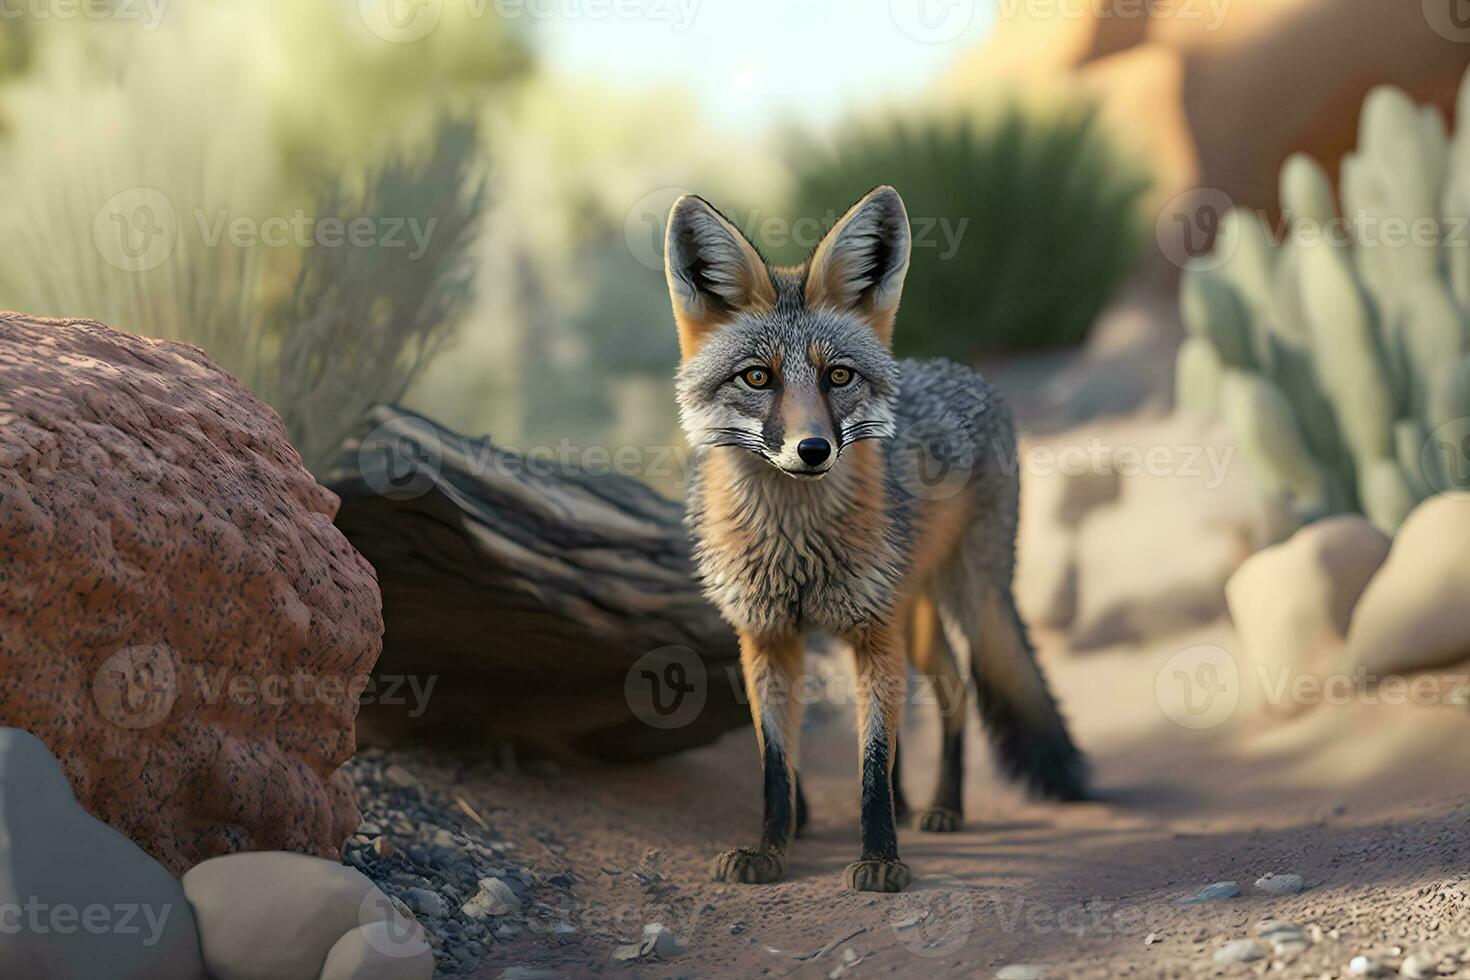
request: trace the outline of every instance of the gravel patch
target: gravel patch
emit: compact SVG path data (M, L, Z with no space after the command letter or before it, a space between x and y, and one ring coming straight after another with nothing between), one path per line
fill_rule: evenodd
M511 941L525 932L560 935L570 928L542 898L570 888L572 881L564 874L545 881L511 854L514 846L497 835L492 824L470 802L435 787L414 773L414 759L366 749L346 766L356 788L363 823L344 848L343 862L367 875L406 913L421 924L435 953L437 976L451 977L472 970L496 943Z

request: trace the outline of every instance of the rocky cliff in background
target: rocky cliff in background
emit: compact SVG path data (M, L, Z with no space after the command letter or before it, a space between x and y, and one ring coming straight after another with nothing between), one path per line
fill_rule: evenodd
M333 857L359 821L351 787L338 768L355 752L354 700L381 650L382 618L374 571L331 524L339 501L308 475L275 413L195 347L136 337L91 321L39 319L0 313L0 724L33 732L57 756L83 807L130 837L177 875L212 855L241 850L289 850Z
M1355 144L1358 109L1369 89L1382 82L1398 85L1416 100L1449 109L1470 57L1470 27L1453 19L1454 0L1421 3L1361 0L1003 0L991 40L956 65L940 85L944 94L962 102L983 100L1012 82L1029 91L1076 82L1101 99L1106 119L1154 167L1159 203L1193 187L1214 187L1242 206L1275 209L1277 173L1290 153L1304 151L1333 171L1337 162Z

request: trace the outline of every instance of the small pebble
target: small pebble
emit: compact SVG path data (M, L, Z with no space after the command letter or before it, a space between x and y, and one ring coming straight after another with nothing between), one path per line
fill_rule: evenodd
M486 878L479 882L479 892L462 906L461 911L470 918L479 919L491 916L506 916L519 914L522 903L513 890L503 880L496 878Z
M443 897L435 892L421 887L415 887L407 890L402 896L405 903L416 915L424 915L436 918L443 918L449 914L448 906Z
M1412 980L1426 980L1439 975L1438 959L1422 953L1416 953L1405 958L1400 967L1400 974Z
M1184 906L1197 904L1229 898L1238 897L1241 893L1238 883L1231 881L1226 882L1218 882L1205 886L1193 895L1176 900L1176 905Z
M1286 874L1278 875L1269 873L1255 882L1256 888L1277 896L1293 895L1301 892L1305 886L1303 878L1296 874Z
M1349 964L1348 971L1351 975L1369 977L1384 977L1392 975L1395 971L1384 963L1369 957L1360 955L1353 958Z
M1040 966L1025 964L1012 964L1003 967L994 975L999 980L1043 980L1044 972Z
M1266 952L1262 944L1254 940L1238 940L1226 944L1216 951L1213 958L1215 962L1224 963L1245 963L1252 962L1265 958Z
M1313 941L1300 926L1290 923L1268 921L1262 927L1258 934L1263 940L1271 944L1273 951L1277 957L1288 958L1303 953L1313 945Z
M644 927L641 944L644 956L653 955L663 958L673 957L684 953L685 949L678 942L672 932L660 923L650 923Z

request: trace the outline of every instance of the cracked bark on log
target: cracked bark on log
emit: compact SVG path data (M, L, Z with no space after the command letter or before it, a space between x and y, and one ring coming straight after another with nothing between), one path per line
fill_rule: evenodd
M369 412L324 481L343 501L335 523L377 570L384 599L385 647L358 719L363 740L492 749L504 742L601 760L632 761L700 745L750 720L740 687L737 644L732 631L702 595L694 577L681 505L624 476L571 472L458 434L407 410L384 406ZM406 676L435 685L419 718L407 684L394 693L406 704L386 704L394 678Z

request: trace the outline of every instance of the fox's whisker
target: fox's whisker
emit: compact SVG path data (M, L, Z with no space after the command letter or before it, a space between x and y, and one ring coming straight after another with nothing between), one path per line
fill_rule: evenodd
M865 420L845 426L841 433L841 441L845 444L871 439L882 438L892 433L892 424L886 420Z
M712 448L727 447L740 448L755 452L762 452L764 447L761 441L756 435L745 430L729 427L716 427L706 430L713 440L706 444Z

